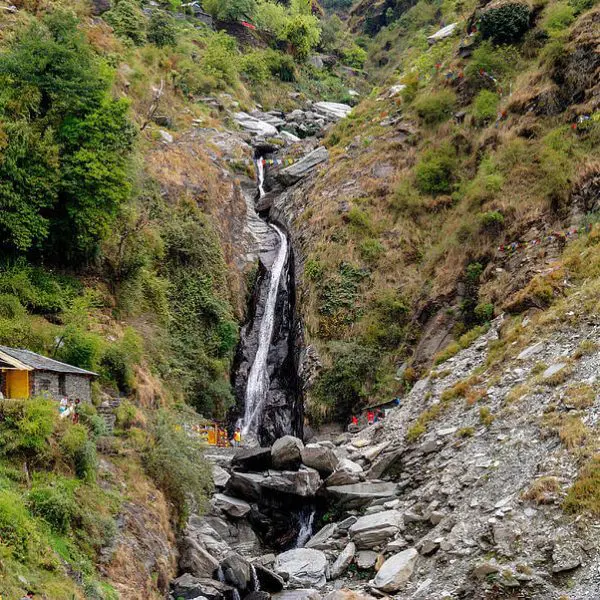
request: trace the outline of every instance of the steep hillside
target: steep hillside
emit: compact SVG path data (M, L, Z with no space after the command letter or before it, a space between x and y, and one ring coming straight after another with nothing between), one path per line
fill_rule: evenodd
M546 308L582 279L560 261L566 243L593 230L598 192L598 10L561 4L489 6L473 11L463 4L447 14L459 23L447 38L427 43L424 38L436 32L437 8L424 17L422 2L380 33L372 42L373 49L383 42L390 62L371 75L384 77L393 63L396 74L371 93L325 140L331 155L330 165L294 199L290 210L304 255L301 296L308 338L321 352L326 368L310 395L315 419L336 413L349 419L349 410L367 401L390 399L430 365L468 345L494 315ZM519 26L515 25L513 11L527 15ZM467 32L476 22L479 32L470 36Z

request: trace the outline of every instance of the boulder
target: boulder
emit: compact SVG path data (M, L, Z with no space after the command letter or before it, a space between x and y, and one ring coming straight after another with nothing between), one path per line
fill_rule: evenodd
M200 544L197 540L187 534L180 542L179 547L179 556L178 565L180 572L185 572L197 577L203 577L210 578L219 564L217 560L205 549Z
M234 121L241 127L253 135L268 137L278 135L278 130L274 126L264 121L258 119L244 112L238 112L234 114Z
M287 470L297 470L300 466L302 462L302 451L304 446L301 440L291 435L287 435L276 440L271 449L272 464L274 469Z
M317 112L332 120L338 120L346 117L352 111L352 107L346 104L330 102L317 102L313 105L313 109Z
M323 600L376 600L372 595L367 594L346 589L336 590L331 592L324 597Z
M174 597L183 600L195 600L199 598L204 598L207 600L231 600L234 596L234 588L218 581L206 578L198 578L186 573L171 582L171 592Z
M248 500L253 501L259 500L261 496L261 486L267 478L267 476L256 473L244 473L234 472L231 477L225 489L228 494Z
M328 542L335 532L337 527L335 523L325 525L317 534L316 534L308 540L304 547L309 548L318 549L322 550L331 548Z
M215 508L220 510L232 517L237 518L243 517L249 513L251 509L250 505L245 501L220 493L218 493L213 495L212 503Z
M254 591L244 597L244 600L270 600L271 596L268 592L264 591Z
M336 486L331 486L327 487L327 492L345 508L359 508L364 506L377 499L389 498L395 496L398 489L397 484L389 482L379 482L367 481L367 482L348 485Z
M414 548L410 548L399 553L391 557L384 562L373 581L373 586L381 591L394 593L401 589L410 578L415 567L418 556L418 551Z
M287 186L291 186L307 175L313 169L318 165L328 160L329 154L326 148L322 147L318 147L294 164L280 171L277 176L278 180L283 184Z
M224 469L218 465L213 465L212 469L213 477L213 481L216 488L224 488L231 477L229 473Z
M275 593L281 591L284 586L284 580L279 575L259 564L254 564L255 573L260 585L260 589L264 590L270 593Z
M277 556L274 567L275 572L288 581L289 588L300 588L309 587L320 588L324 586L326 582L325 572L327 567L327 560L325 554L318 550L303 548L289 550Z
M355 524L350 527L349 532L351 539L355 542L357 547L361 549L370 549L386 542L400 532L403 527L403 522L402 513L395 510L389 510L363 516L357 520Z
M258 472L267 470L272 467L271 456L271 448L266 448L256 447L237 451L232 460L231 463L232 468L244 471L254 471Z
M251 565L248 562L236 553L231 553L219 564L222 571L223 577L226 583L240 590L247 590L252 579Z
M374 569L378 556L377 552L365 550L357 552L355 558L355 562L358 568L362 570Z
M335 470L339 461L332 449L327 447L323 447L315 444L310 444L305 446L301 453L302 459L302 463L307 466L315 469L325 476L331 475Z
M336 579L345 573L354 558L356 550L356 546L353 542L349 542L336 559L330 570L330 579Z
M315 470L303 467L298 471L269 471L269 475L262 480L261 485L263 490L273 491L283 493L304 497L312 497L316 495L322 483L319 473Z
M351 485L359 482L364 474L363 468L358 464L348 459L344 458L340 460L334 473L327 478L326 483L326 487Z

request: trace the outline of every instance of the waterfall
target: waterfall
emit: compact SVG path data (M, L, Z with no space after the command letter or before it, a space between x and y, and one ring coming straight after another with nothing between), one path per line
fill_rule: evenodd
M265 305L264 314L260 324L257 350L248 377L245 399L245 406L242 430L244 436L250 435L257 438L257 426L269 385L269 379L267 371L267 360L273 334L277 296L280 280L285 268L288 249L288 242L285 234L277 225L269 224L270 228L279 236L279 245L276 257L271 268L267 299ZM264 180L264 167L260 158L257 162L259 192L262 198L264 194L263 184Z
M253 586L253 591L260 591L260 584L255 567L255 566L251 564L251 571Z
M223 570L221 565L219 565L217 569L217 577L219 582L224 583L226 582Z
M306 510L300 513L299 517L300 523L300 528L297 539L295 547L301 549L312 536L313 530L313 523L315 515L315 511L313 508L310 512Z

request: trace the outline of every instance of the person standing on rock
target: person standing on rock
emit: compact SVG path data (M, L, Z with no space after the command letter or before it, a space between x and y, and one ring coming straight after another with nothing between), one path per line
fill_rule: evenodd
M239 447L241 443L241 431L239 427L235 430L233 437L233 443L234 447Z
M371 410L370 409L367 413L367 421L369 426L374 424L374 412Z

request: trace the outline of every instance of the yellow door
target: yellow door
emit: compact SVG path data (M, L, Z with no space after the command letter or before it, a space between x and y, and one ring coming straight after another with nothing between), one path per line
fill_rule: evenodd
M5 372L6 378L6 394L8 398L21 399L29 398L29 371L14 371L10 370Z

